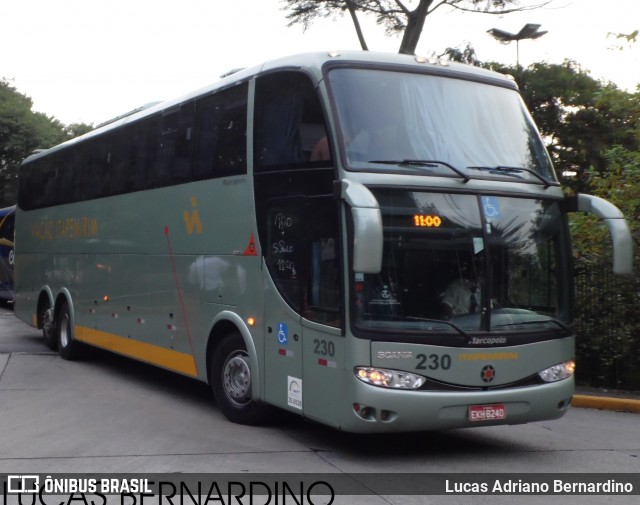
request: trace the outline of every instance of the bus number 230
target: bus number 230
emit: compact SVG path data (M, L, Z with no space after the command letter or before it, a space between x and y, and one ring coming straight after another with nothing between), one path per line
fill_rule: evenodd
M419 354L415 357L418 359L418 363L416 366L416 370L449 370L451 366L451 356L447 354L442 355L434 354L427 355L425 354Z

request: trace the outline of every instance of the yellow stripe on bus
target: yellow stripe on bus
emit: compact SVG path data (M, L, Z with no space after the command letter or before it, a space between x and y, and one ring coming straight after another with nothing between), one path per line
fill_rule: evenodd
M147 343L125 338L105 332L81 326L76 326L76 334L80 341L155 365L168 369L193 377L197 377L197 371L195 361L192 355L164 348Z

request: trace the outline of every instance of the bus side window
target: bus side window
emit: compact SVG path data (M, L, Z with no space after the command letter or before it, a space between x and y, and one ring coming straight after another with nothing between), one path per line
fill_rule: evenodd
M149 121L145 119L143 122L137 123L131 126L129 134L131 139L130 152L129 151L130 161L130 191L139 191L145 189L147 182L146 167L149 162L148 157L148 134L146 134L146 126Z
M282 72L258 77L256 88L256 109L254 123L254 163L256 172L317 166L317 160L326 166L329 156L323 156L324 159L312 159L312 153L319 142L327 136L323 113L315 88L307 76L299 72Z
M330 197L314 199L307 210L307 224L310 234L306 260L308 264L309 277L304 298L303 314L305 318L331 326L341 327L340 259L338 243L338 226L335 200Z
M26 167L22 167L22 175L19 181L19 195L18 200L22 208L29 210L42 206L43 198L43 192L45 176L45 168L44 163L40 160L36 160Z
M273 203L268 212L267 246L265 250L266 262L272 277L281 294L293 309L309 320L337 327L341 325L341 301L337 215L336 202L332 196L284 199Z
M190 176L191 153L192 147L193 128L195 109L195 102L191 101L181 105L180 110L174 148L174 157L170 171L171 183L180 183L189 180Z
M44 164L40 169L41 170L42 184L39 189L42 193L41 200L41 205L46 207L57 204L56 197L59 192L59 180L58 176L59 154L57 153L49 158L48 163Z
M294 71L284 71L260 76L256 81L254 123L253 131L255 195L259 234L269 272L278 290L291 307L306 319L327 325L339 327L342 323L342 305L340 285L338 208L333 195L333 182L336 176L331 156L323 110L316 88L307 74ZM324 149L316 149L319 143Z
M158 154L155 168L152 173L153 180L152 187L161 187L169 185L170 171L175 155L175 148L177 140L180 109L177 107L164 112L162 119L162 125L160 135L158 138L157 150Z
M242 106L229 107L224 112L219 122L218 133L217 151L214 158L214 165L216 173L221 176L236 175L246 173L246 143L247 139L246 134L246 107Z
M140 169L144 176L145 180L143 188L150 189L158 187L154 175L159 155L159 151L157 148L161 134L161 129L162 117L158 114L143 120L143 124L140 129L144 134L144 145L140 152L144 161L144 168Z
M267 239L265 251L265 259L277 288L282 296L296 312L300 312L302 305L302 288L306 281L307 274L302 253L304 248L303 241L303 234L304 220L302 216L302 203L298 198L291 202L273 202L267 213Z
M192 143L194 114L195 106L194 102L187 102L166 112L162 115L162 127L157 146L158 153L155 168L152 172L153 179L152 187L162 187L174 184L178 184L189 181L190 175L191 147Z
M64 153L60 169L60 188L59 203L68 203L76 201L80 195L80 187L78 183L78 168L82 167L83 153L79 150L69 150Z
M88 200L102 196L104 191L103 181L104 173L107 173L108 157L108 150L106 144L98 139L91 139L81 148L85 161L81 179L81 200Z
M108 142L107 168L106 172L102 174L102 181L103 193L114 195L124 193L131 190L131 178L132 170L130 153L132 149L132 139L128 129L110 134Z
M194 135L193 179L197 180L210 178L246 174L246 132L247 98L248 89L247 83L239 85L205 97L198 100L196 104L196 111Z

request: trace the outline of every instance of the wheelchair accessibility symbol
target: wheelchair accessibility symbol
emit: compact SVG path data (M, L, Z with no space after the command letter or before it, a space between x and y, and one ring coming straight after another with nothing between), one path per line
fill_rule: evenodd
M278 343L283 345L287 345L288 343L288 327L286 323L277 323L278 335Z
M495 197L483 196L482 201L484 212L485 218L488 219L496 218L496 219L500 218L500 208L498 199Z

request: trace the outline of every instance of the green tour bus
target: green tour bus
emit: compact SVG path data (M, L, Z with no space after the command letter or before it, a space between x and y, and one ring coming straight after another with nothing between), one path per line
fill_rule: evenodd
M259 424L274 406L350 432L392 432L522 423L561 417L569 408L574 388L574 336L571 248L566 214L584 210L602 218L612 234L615 272L630 273L632 241L627 224L616 206L590 195L564 196L545 147L512 78L481 69L432 58L369 52L329 52L288 57L223 76L218 83L178 99L133 111L73 140L30 156L21 167L17 216L15 287L15 315L42 331L45 343L66 359L77 358L88 344L208 382L221 412L234 423Z

